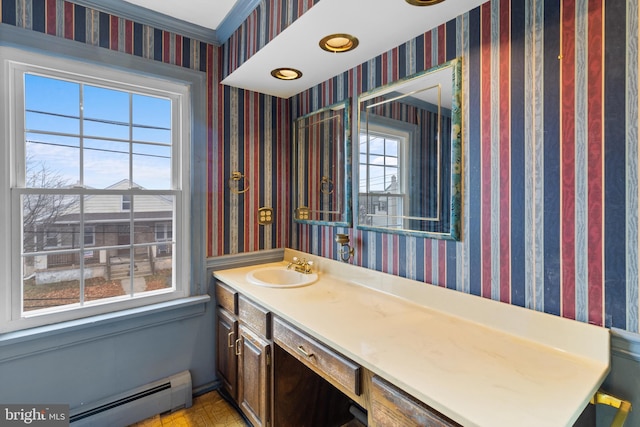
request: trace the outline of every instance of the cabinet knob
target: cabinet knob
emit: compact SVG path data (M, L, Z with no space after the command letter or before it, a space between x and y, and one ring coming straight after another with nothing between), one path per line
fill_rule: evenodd
M241 354L241 338L238 338L235 342L235 354L236 356L240 356Z

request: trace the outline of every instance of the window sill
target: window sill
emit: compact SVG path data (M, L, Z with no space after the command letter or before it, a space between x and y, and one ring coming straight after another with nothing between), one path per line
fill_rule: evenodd
M18 331L5 333L0 335L0 363L15 359L74 345L102 339L108 337L184 319L203 315L206 310L206 305L210 300L209 295L202 295L174 300L80 319Z

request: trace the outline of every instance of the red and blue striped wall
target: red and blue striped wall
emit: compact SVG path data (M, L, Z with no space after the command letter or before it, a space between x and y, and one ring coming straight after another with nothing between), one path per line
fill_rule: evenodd
M638 331L638 81L638 0L607 2L599 0L526 1L493 0L380 56L295 97L292 109L299 115L349 96L357 98L358 94L461 55L464 62L464 234L462 242L448 242L374 232L318 226L294 225L292 247L336 259L335 233L348 232L357 249L354 264L594 324Z
M367 62L287 101L217 84L316 2L311 0L263 1L225 45L218 47L60 0L2 0L0 22L208 73L208 226L207 256L289 246L336 259L335 232L349 232L356 247L354 264L590 323L638 332L638 263L640 240L638 232L638 126L639 21L638 0L605 1L601 0L494 0ZM464 196L463 241L449 242L341 228L293 224L291 212L289 171L292 119L326 106L442 62L459 55L463 58L464 154ZM233 171L243 172L250 186L243 196L233 195L226 186ZM267 227L256 225L257 207L275 207L276 223Z
M289 101L219 85L231 55L225 55L229 45L216 46L66 1L60 0L1 0L0 17L1 25L11 25L144 58L202 71L207 74L207 147L208 170L207 217L208 229L202 231L208 235L206 252L209 257L233 253L253 251L287 246L289 239L291 215L289 196L291 118ZM278 23L262 43L276 36L275 29L283 29L314 3L312 1L288 1L282 6L263 3L268 9L267 14L258 8L228 42L252 33L246 32L261 15ZM232 172L243 173L249 190L240 196L229 191L228 181ZM263 206L275 208L275 221L273 225L263 226L257 224L257 210ZM248 57L233 60L240 64ZM251 50L242 50L243 55L251 54Z

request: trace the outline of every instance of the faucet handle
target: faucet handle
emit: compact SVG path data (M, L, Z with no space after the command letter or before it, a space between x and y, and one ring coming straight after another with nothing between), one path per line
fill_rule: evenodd
M297 262L298 261L298 257L294 256L292 259L293 262Z
M312 266L314 265L314 262L311 260L307 262L307 265Z

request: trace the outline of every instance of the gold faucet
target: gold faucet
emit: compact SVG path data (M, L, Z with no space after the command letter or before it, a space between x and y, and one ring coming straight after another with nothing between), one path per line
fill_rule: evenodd
M301 261L298 257L293 257L292 262L288 264L287 269L290 269L293 265L295 271L306 274L311 274L312 272L313 261L307 261L304 257Z

